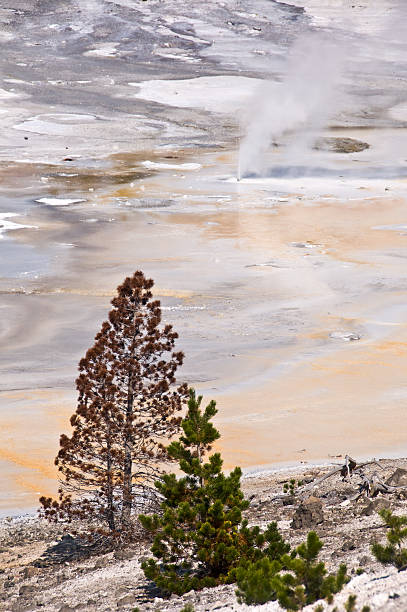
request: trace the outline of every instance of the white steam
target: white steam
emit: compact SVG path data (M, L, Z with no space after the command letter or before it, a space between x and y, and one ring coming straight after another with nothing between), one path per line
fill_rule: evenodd
M299 39L293 46L289 54L287 68L284 79L281 83L265 82L256 93L250 105L251 118L247 121L246 135L241 144L239 164L239 177L252 173L261 175L266 169L265 155L272 143L281 143L281 138L285 141L295 132L295 137L288 146L287 151L291 158L295 156L298 161L315 138L317 133L338 107L338 93L344 57L344 53L339 44L328 39L324 34L312 33Z

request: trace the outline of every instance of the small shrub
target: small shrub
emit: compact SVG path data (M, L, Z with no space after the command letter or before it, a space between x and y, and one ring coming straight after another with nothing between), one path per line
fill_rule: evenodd
M345 612L356 612L356 606L357 596L355 595L349 595L348 599L345 603L344 608L345 608ZM370 612L370 607L368 606L364 606L361 608L361 612Z
M195 612L194 606L192 604L188 603L182 608L180 612Z
M341 565L337 573L327 575L327 571L323 562L318 562L317 557L323 545L315 532L311 531L307 537L307 541L299 546L289 556L286 552L280 558L273 561L266 559L248 563L237 571L237 578L238 588L237 595L240 602L244 601L246 604L261 603L271 600L277 600L282 607L289 610L298 610L320 599L325 598L331 603L335 593L339 592L348 580L345 565Z
M407 539L407 516L396 516L388 509L384 508L379 513L385 524L388 529L386 536L388 541L388 545L384 546L376 542L372 546L372 551L377 560L384 564L395 565L399 570L407 568L407 549L402 547L403 540Z
M346 573L346 566L341 564L337 573L328 575L324 563L316 561L323 544L315 532L311 531L307 537L307 542L297 547L295 556L284 555L281 559L282 564L287 568L288 573L279 576L280 585L277 589L279 602L282 607L291 610L297 610L320 599L325 598L331 604L334 594L340 591L348 580Z
M239 587L236 593L240 602L246 602L247 604L264 603L276 598L274 589L269 580L283 567L279 561L282 555L287 554L290 550L290 546L282 537L278 530L276 522L272 522L268 526L265 532L259 535L257 543L258 548L252 550L252 559L243 561L240 564L234 571L230 572L230 578L235 580Z
M295 479L290 479L290 481L284 483L283 488L283 492L290 495L291 496L295 495L296 488L297 488L303 485L303 481L301 480L296 481Z
M255 562L250 562L244 567L239 567L236 572L236 578L238 586L236 593L239 603L246 603L247 605L258 604L263 604L271 600L277 599L277 594L274 582L274 579L278 572L282 569L282 565L276 560L270 560L267 556Z
M345 604L345 612L355 612L356 610L356 602L357 596L355 595L349 595L347 602Z

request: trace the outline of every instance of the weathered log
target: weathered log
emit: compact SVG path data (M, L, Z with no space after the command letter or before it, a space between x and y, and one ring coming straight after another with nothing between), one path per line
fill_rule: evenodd
M357 463L349 455L345 455L345 463L339 467L335 468L335 469L316 480L302 487L301 488L301 492L306 491L313 488L321 483L327 479L339 473L343 476L349 475L350 476L353 470L356 469Z
M326 474L320 478L300 488L299 493L307 491L317 486L324 481L329 478L339 473L342 475L343 479L347 479L351 477L353 473L358 471L367 465L375 464L379 466L381 470L384 469L376 459L366 462L362 463L358 465L357 462L348 455L345 455L345 463L339 467Z
M355 469L355 471L357 471L361 469L367 465L371 465L375 464L383 470L385 469L379 462L379 461L374 458L370 461L359 464Z
M341 475L345 478L350 478L352 473L355 469L357 465L357 462L348 455L346 455L345 458L345 463L342 467L341 471Z
M362 480L359 486L359 498L364 492L367 497L374 497L378 495L378 493L390 493L390 487L383 482L378 476L376 472L369 476L361 472L360 476Z
M363 473L359 474L362 480L359 486L359 490L357 494L349 499L354 500L359 498L365 493L367 497L371 498L376 497L379 493L383 494L387 494L394 493L402 489L407 489L407 485L400 485L396 486L387 484L378 476L377 472L374 472L371 476L367 476L367 475Z
M343 468L343 466L340 467L335 469L321 477L308 484L301 487L301 492L305 492L313 488L332 476L339 473Z
M407 485L391 485L383 481L375 471L370 477L360 470L369 465L377 465L382 470L386 469L375 459L358 464L350 455L345 455L345 462L334 469L308 484L299 486L295 494L300 500L304 498L310 490L316 487L326 480L339 473L344 480L350 480L353 474L357 474L362 480L356 493L352 497L348 498L351 501L357 500L364 494L369 498L377 496L379 493L386 494L392 493L403 489L407 489ZM287 498L289 494L282 494L269 499L273 501L283 500Z

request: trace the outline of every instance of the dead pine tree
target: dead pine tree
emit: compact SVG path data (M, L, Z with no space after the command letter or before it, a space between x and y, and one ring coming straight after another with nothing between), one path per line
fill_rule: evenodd
M144 508L154 489L152 485L161 472L163 462L168 459L162 441L166 441L179 431L181 419L178 414L188 394L187 385L175 386L176 369L183 363L183 353L173 351L178 334L169 325L161 326L161 313L160 302L152 299L153 280L146 279L140 270L119 285L107 322L103 323L93 345L79 364L80 373L77 379L78 401L76 412L71 418L72 436L62 435L60 439L60 449L55 460L60 476L58 499L40 497L42 515L51 520L70 522L77 519L93 523L99 530L126 538L131 532L131 516L134 511Z

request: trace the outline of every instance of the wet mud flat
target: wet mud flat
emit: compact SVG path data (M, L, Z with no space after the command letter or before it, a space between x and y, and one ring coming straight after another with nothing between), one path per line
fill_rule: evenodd
M337 453L405 455L406 349L406 235L405 128L400 79L404 73L401 49L388 59L373 58L376 71L354 66L358 79L351 73L353 104L318 134L330 146L311 152L305 166L287 162L286 148L271 148L265 156L270 175L237 180L238 141L243 132L241 118L262 78L281 80L284 52L300 31L313 31L315 17L310 10L272 2L253 2L250 11L235 3L213 4L204 19L197 3L186 9L175 2L133 4L125 2L80 2L74 12L71 3L2 6L2 38L0 109L0 287L1 325L0 437L1 513L35 508L39 494L52 494L56 487L53 463L60 433L68 430L68 419L75 407L76 366L106 316L116 285L139 267L155 280L155 292L163 307L163 321L173 323L186 357L180 376L219 405L217 420L226 467L318 460ZM372 33L359 34L357 17L346 35L371 51ZM336 151L331 139L367 143L370 147Z
M232 184L206 176L203 180L160 175L143 179L144 191L121 186L107 202L87 210L83 203L57 207L45 205L27 215L26 222L43 229L14 231L14 241L32 245L47 236L45 248L59 249L52 276L20 280L17 287L5 278L2 296L4 351L2 355L3 457L8 491L17 488L25 501L33 499L37 492L52 492L54 485L51 460L57 449L58 434L65 430L75 404L74 382L77 364L106 315L114 288L124 275L139 267L156 280L156 295L162 300L164 320L174 324L187 359L179 376L219 403L218 425L222 433L221 445L228 467L322 458L351 449L360 454L400 452L404 449L404 430L397 425L402 422L405 381L405 286L403 279L405 243L404 231L387 227L401 225L404 219L404 200L387 195L350 201L294 195L275 195L263 186ZM211 168L219 169L221 153L198 157ZM159 200L165 186L166 201Z

